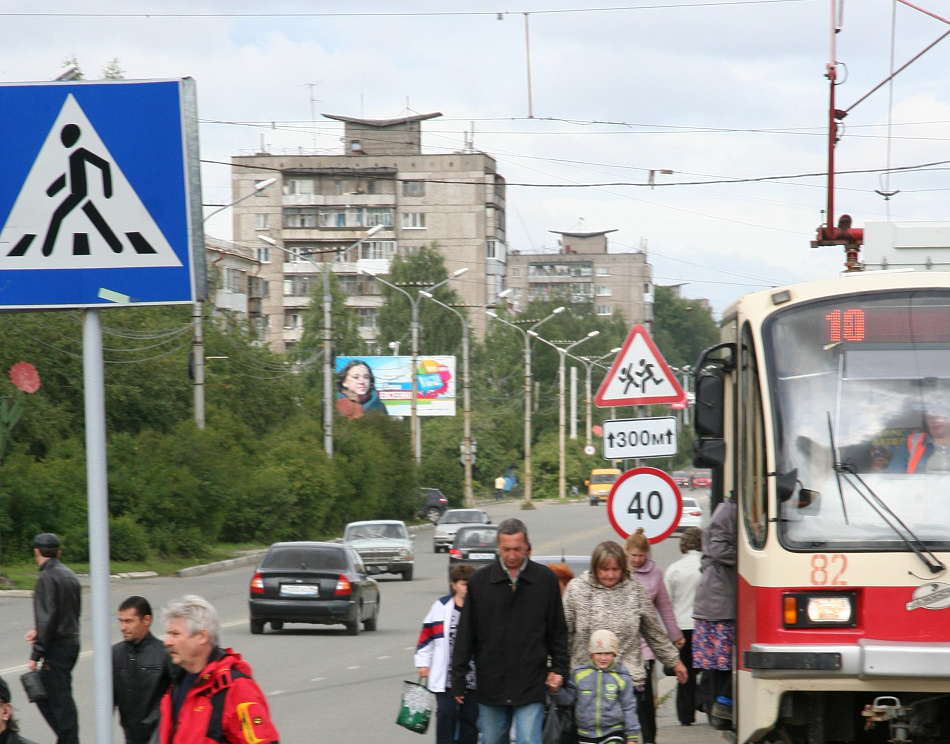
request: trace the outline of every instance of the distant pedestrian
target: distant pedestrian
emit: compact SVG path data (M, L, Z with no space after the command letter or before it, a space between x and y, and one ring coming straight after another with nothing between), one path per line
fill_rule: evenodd
M633 682L626 668L617 660L619 645L618 637L608 630L600 629L591 634L589 644L590 657L587 664L575 668L562 688L562 680L558 675L549 687L556 702L573 706L576 732L578 744L637 744L640 728L637 715L636 695Z
M207 600L195 595L186 595L169 603L164 613L167 624L165 644L173 663L181 667L175 671L172 687L166 692L161 701L160 744L209 744L216 742L227 744L278 744L279 735L272 721L265 696L251 675L251 666L231 649L219 647L220 627L217 612Z
M123 601L118 610L118 620L124 640L112 646L112 657L114 705L118 708L121 723L125 736L126 744L148 744L158 729L161 699L171 683L173 666L167 651L161 641L151 633L152 611L150 604L145 598L133 595Z
M470 579L452 658L452 693L461 704L468 694L466 680L471 659L475 659L480 729L484 744L507 744L511 727L514 722L517 744L541 744L543 709L547 684L554 682L555 675L566 676L568 672L567 634L558 579L550 569L531 560L527 555L529 544L526 525L518 519L510 518L499 523L498 536L499 560L476 572Z
M494 484L495 490L495 500L502 500L503 496L505 490L507 485L507 479L503 476L499 475L495 480Z
M19 727L18 722L13 715L13 707L11 703L11 696L9 687L4 680L0 677L0 741L3 744L35 744L35 743L19 735Z
M40 570L34 592L33 603L35 627L24 636L33 646L28 666L31 670L39 668L48 698L37 703L39 710L56 735L58 744L79 744L78 716L72 693L72 671L78 659L80 644L79 634L81 603L81 588L75 573L60 561L61 540L53 533L43 533L35 536L33 553Z
M693 667L692 652L692 638L694 623L692 615L696 588L701 576L700 569L702 538L702 530L695 527L684 528L680 541L680 549L684 556L669 566L664 575L664 580L673 608L677 624L683 633L685 641L679 650L681 660L686 667L689 675L688 681L684 684L678 684L676 699L677 716L681 725L691 725L695 720L697 670Z
M451 593L435 601L424 619L415 654L415 663L420 678L426 678L428 689L436 695L437 703L436 736L437 744L475 744L478 737L477 721L478 707L475 694L476 684L474 663L466 677L466 689L468 693L460 705L451 694L451 663L458 625L467 594L468 582L476 568L467 562L454 565L450 573Z

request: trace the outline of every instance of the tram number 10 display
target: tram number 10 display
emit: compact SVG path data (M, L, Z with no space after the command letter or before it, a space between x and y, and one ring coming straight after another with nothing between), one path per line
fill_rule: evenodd
M826 314L825 319L828 324L826 330L829 343L838 343L843 341L860 342L865 340L865 311L858 308L843 309L836 309Z

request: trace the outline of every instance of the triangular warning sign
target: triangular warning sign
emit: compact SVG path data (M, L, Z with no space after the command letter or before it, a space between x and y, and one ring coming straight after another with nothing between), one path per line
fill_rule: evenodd
M28 174L5 224L0 231L0 270L180 267L182 263L71 93L66 99Z
M638 324L631 331L609 372L602 382L595 398L595 404L599 407L609 407L625 405L643 405L673 403L685 399L685 394L652 340L643 326Z

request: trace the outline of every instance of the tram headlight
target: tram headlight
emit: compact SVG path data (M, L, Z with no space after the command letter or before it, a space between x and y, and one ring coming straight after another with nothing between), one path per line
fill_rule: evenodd
M785 593L782 598L782 611L783 623L786 628L851 627L856 626L856 597L854 593L847 592L825 593L806 593Z

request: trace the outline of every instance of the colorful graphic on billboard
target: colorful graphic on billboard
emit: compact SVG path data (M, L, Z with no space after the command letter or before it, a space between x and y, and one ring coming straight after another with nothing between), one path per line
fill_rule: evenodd
M343 415L353 419L374 412L396 416L411 416L411 374L412 356L337 356L336 361L336 408ZM417 416L456 416L456 358L452 356L419 356L417 370Z

